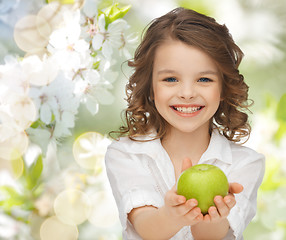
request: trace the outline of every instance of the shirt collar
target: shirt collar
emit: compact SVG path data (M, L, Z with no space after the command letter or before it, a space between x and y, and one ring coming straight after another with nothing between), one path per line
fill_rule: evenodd
M207 149L203 154L199 162L200 163L206 162L206 161L215 159L221 161L225 163L230 164L232 163L232 155L231 148L229 140L228 140L217 131L219 130L214 130L211 137L209 145Z
M216 130L214 130L211 137L209 145L207 149L203 154L199 162L200 163L206 162L206 161L215 159L223 162L228 164L232 164L232 154L230 144L230 142ZM144 141L154 139L156 133L152 133L146 136L142 136L135 138L139 141L132 141L126 137L121 140L127 143L124 150L130 153L141 154L146 154L155 160L160 153L163 147L159 138L151 141L143 142ZM120 146L121 149L124 146Z
M161 144L160 139L154 139L156 136L155 132L151 132L150 134L142 136L139 136L134 139L138 141L135 141L131 140L127 137L120 138L120 142L124 144L117 144L117 142L113 142L113 147L120 149L118 150L123 150L127 152L127 153L138 154L145 154L155 159L158 155L158 150L160 151Z

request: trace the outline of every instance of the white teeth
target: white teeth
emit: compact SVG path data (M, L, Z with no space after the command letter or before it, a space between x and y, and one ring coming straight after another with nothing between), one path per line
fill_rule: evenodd
M201 107L174 107L174 109L180 112L185 113L193 113L201 109Z

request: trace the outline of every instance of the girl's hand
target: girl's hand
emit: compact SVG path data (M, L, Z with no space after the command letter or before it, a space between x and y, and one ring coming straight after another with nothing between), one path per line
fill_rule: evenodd
M230 183L229 186L229 194L223 198L222 196L215 196L214 200L216 207L213 206L209 208L208 213L203 217L203 221L206 222L216 222L221 221L221 220L226 218L229 214L231 209L235 206L236 202L234 194L236 194L242 192L243 188L242 184L236 183Z
M176 184L171 190L166 193L165 198L165 205L164 207L166 212L168 216L174 219L183 226L190 225L190 226L195 224L203 220L203 216L201 212L200 208L196 207L198 203L196 199L190 199L186 201L186 197L179 195L177 195L176 190ZM183 160L181 172L192 166L191 160L187 158Z
M196 207L198 203L196 199L190 199L186 201L186 197L179 195L177 195L176 190L176 186L174 186L171 190L166 193L165 200L165 204L163 208L164 208L167 215L167 217L169 217L175 220L177 224L181 225L182 226L193 225L203 220L203 216L201 212L200 208Z

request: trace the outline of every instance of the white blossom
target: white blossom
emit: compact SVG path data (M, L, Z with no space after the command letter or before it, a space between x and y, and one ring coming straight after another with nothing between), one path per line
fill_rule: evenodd
M66 78L63 73L60 73L54 81L50 85L39 88L31 88L30 94L33 99L38 107L40 119L46 124L51 124L54 120L56 123L54 130L54 137L60 137L70 135L70 131L68 129L74 127L75 115L77 114L79 105L79 101L73 93L74 89L74 85L73 82Z
M23 59L22 63L21 64L23 71L26 75L29 83L38 86L42 86L47 85L53 81L56 77L58 73L59 68L57 64L55 64L55 57L51 56L52 57L47 57L47 55L44 55L42 60L36 55L32 55Z
M94 115L98 112L100 104L110 104L115 100L111 92L113 82L118 78L118 73L112 70L115 60L112 55L117 50L120 56L130 57L127 47L134 40L125 36L125 30L129 27L123 19L118 19L106 25L105 17L109 18L108 11L98 13L93 10L87 8L75 11L75 6L63 6L58 4L56 13L54 7L42 9L38 12L38 17L44 17L50 27L49 34L51 31L46 51L42 56L31 53L22 58L11 56L4 57L4 64L0 66L0 150L2 159L23 159L25 164L23 174L31 174L29 169L35 161L35 155L31 147L36 145L38 157L41 154L44 168L39 179L44 182L44 188L39 188L34 192L41 193L41 197L35 195L36 199L26 202L32 205L36 217L47 217L54 209L52 208L59 192L70 187L80 188L83 192L88 191L88 185L102 184L101 173L103 167L102 162L106 148L110 141L105 138L100 142L95 139L85 139L80 144L84 151L79 153L81 160L86 162L91 158L97 157L97 161L93 168L88 168L93 170L93 174L88 174L79 169L74 161L70 161L73 156L71 152L68 158L66 152L58 149L59 144L61 139L72 134L80 103L81 103ZM15 221L15 223L4 225L0 215L0 237L21 237L28 239L24 231L19 230L19 221ZM70 171L68 176L62 174L62 164L68 164L65 169L70 169L72 165L75 171ZM27 193L25 184L18 182L16 188L23 190L23 197ZM85 13L85 17L81 16L80 11ZM24 211L21 205L18 211ZM49 16L50 12L57 15ZM89 219L93 223L96 219ZM89 1L91 5L96 3ZM8 231L2 231L5 227ZM116 3L112 7L116 8ZM7 176L3 177L8 180Z
M132 57L131 53L130 52L130 48L131 50L137 45L138 41L138 37L133 34L128 34L130 35L123 35L122 38L122 44L119 49L119 55L127 59L131 59Z
M79 68L83 68L85 60L90 54L89 47L89 43L84 40L80 38L81 31L81 27L79 21L80 16L78 10L74 14L66 12L64 18L66 22L63 27L57 29L50 35L50 39L49 44L47 47L48 51L55 57L55 61L62 70L68 71L72 71L76 72Z
M111 57L113 53L113 48L120 48L124 43L123 34L125 30L126 30L128 26L126 21L122 19L118 19L108 25L107 30L105 27L106 23L104 14L101 14L98 19L97 27L97 31L92 41L92 46L94 50L98 50L102 48L102 53L107 59L111 59Z
M98 112L99 108L99 104L103 104L105 105L112 104L114 100L114 96L108 91L112 89L112 83L118 78L118 73L111 70L111 66L110 61L106 60L103 56L98 56L92 59L87 65L88 67L85 69L81 69L75 77L75 87L74 92L76 96L80 98L80 100L86 107L91 114L94 115ZM92 69L91 65L92 67L93 62L100 62L98 69Z
M34 103L27 94L29 89L29 84L27 83L27 79L17 59L13 57L7 57L5 60L5 64L0 67L0 146L1 158L8 160L16 159L24 153L28 145L28 138L25 131L36 119L36 109Z
M32 100L28 96L15 94L11 91L10 94L5 96L5 98L0 99L0 122L2 122L2 124L8 125L14 128L19 131L22 131L28 128L36 118L36 109L34 104Z
M5 63L4 65L0 65L0 91L2 98L5 94L9 95L10 93L11 92L16 93L21 95L25 95L28 93L29 89L29 82L27 78L22 69L18 59L17 58L10 55L9 55L4 58Z

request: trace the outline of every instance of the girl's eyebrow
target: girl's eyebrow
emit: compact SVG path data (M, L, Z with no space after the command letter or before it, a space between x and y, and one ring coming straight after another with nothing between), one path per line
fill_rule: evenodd
M220 72L211 70L208 70L204 71L198 72L198 75L219 75L219 73ZM164 70L159 70L157 73L157 75L169 73L173 74L178 73L177 71L169 69L162 69Z
M168 73L175 74L173 73L177 73L177 71L169 69L162 69L164 70L159 70L157 73L157 75Z
M218 71L208 70L207 71L203 71L198 73L198 74L203 75L219 75L219 72Z

